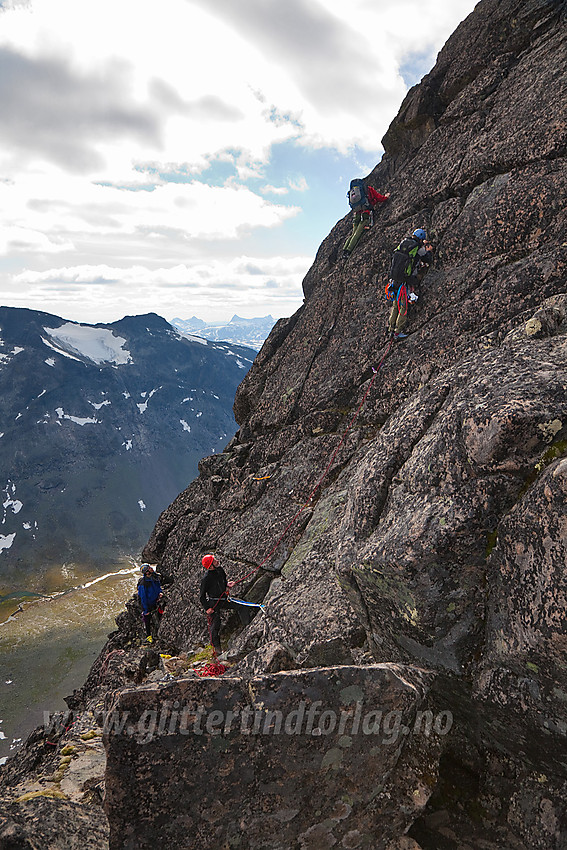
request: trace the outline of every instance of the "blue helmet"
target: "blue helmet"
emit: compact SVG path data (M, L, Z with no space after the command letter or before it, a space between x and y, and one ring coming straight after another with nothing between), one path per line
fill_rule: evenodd
M425 230L421 228L417 228L413 233L412 236L422 241L426 239L427 238L427 234Z

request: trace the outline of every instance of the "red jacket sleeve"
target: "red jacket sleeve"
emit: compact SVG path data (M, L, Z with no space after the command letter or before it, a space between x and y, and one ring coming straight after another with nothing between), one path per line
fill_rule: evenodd
M388 198L378 192L369 185L367 188L368 197L371 204L374 205L379 202L384 202L388 200Z

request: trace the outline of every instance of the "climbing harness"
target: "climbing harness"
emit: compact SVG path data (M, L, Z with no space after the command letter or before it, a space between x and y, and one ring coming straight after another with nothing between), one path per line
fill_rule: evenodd
M346 428L325 469L310 493L306 501L289 521L272 547L260 563L252 570L241 578L232 583L232 587L243 582L261 569L269 560L289 531L312 501L315 495L322 485L347 437L358 417L364 405L379 372L382 367L393 344L392 337L388 342L383 354L377 367L372 366L373 376L370 381L361 401ZM217 653L213 646L213 656L215 660L209 664L205 665L198 675L203 676L216 676L227 670L226 666L216 661ZM264 606L229 597L228 589L215 603L213 610L218 606L224 596L230 601L255 607L264 610ZM207 614L210 641L212 646L212 614ZM406 298L406 311L407 309L407 296ZM403 288L405 293L405 284ZM220 668L224 669L219 672Z

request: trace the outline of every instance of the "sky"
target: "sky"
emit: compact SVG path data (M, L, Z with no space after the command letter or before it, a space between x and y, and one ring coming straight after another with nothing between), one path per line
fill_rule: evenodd
M348 211L346 193L351 177L366 176L384 154L380 142L409 88L434 66L436 55L455 28L475 7L474 0L164 0L0 0L0 305L42 310L73 321L96 324L154 311L160 316L226 321L233 316L291 316L303 302L301 283L324 236Z

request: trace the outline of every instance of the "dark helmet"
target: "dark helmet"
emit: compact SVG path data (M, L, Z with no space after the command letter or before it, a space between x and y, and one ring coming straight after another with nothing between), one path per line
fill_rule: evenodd
M425 240L427 238L427 234L425 230L421 228L417 228L413 233L412 236L420 240L421 241Z
M153 568L150 564L144 563L141 566L141 571L144 576L148 575L152 573L153 573Z

